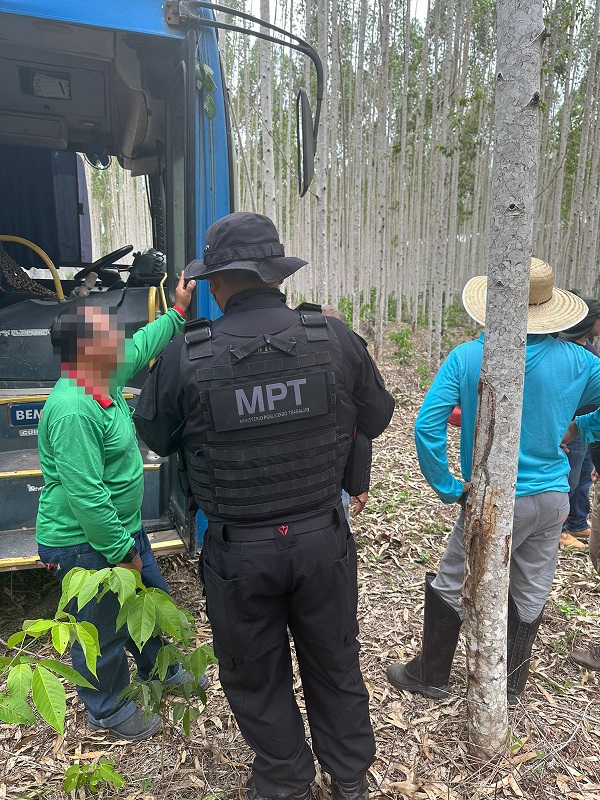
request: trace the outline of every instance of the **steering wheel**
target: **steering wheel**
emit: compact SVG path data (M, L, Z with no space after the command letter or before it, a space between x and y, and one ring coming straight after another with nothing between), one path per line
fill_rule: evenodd
M89 266L81 270L73 277L76 282L82 280L92 272L100 272L116 262L133 251L133 245L126 245L100 258Z

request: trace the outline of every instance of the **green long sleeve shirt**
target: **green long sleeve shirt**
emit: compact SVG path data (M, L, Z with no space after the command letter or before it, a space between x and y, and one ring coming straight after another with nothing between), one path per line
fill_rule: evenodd
M45 404L38 428L38 444L42 471L45 484L40 496L35 538L40 543L53 548L88 543L114 564L119 563L133 544L132 534L141 529L141 510L144 482L142 461L131 416L132 412L122 395L122 388L130 378L159 353L183 326L185 320L172 308L167 313L138 331L125 345L125 357L116 374L107 402L102 402L84 391L72 377L60 377Z

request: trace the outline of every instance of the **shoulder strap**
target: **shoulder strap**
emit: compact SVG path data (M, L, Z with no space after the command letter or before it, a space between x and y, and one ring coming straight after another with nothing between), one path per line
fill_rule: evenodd
M310 312L304 313L300 312L300 317L305 330L308 341L329 341L329 335L327 325L327 318L320 313Z
M187 346L189 358L191 360L212 356L211 326L211 322L208 318L202 317L185 322L184 331L184 338Z
M308 302L303 302L294 309L300 313L307 312L322 313L322 305Z

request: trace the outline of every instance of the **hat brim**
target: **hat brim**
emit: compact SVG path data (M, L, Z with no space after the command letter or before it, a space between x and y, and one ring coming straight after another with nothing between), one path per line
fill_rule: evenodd
M558 288L553 288L551 299L541 304L528 306L527 329L527 334L540 334L553 333L565 330L575 325L586 317L588 313L588 308L584 301L572 293ZM487 276L476 276L468 281L463 290L462 301L466 311L478 324L485 325L487 294Z
M184 272L185 280L197 279L202 280L222 272L233 270L247 271L254 274L265 283L274 283L285 279L308 263L304 260L292 257L283 256L263 259L255 261L235 261L224 264L209 266L205 265L203 260L194 260L187 265Z

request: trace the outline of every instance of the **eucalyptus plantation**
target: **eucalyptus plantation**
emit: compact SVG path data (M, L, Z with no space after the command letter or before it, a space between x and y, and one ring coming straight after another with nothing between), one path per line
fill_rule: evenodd
M361 326L381 345L385 322L401 317L412 323L425 314L431 330L431 364L438 366L447 306L457 302L466 279L485 270L493 151L492 124L496 30L495 5L485 0L455 0L415 4L414 0L288 0L276 3L262 0L261 9L316 44L326 66L327 84L318 151L316 180L308 196L300 201L294 193L294 86L311 84L310 68L281 48L271 47L272 110L261 100L265 73L258 54L261 46L237 34L228 35L223 50L239 149L237 165L240 207L269 212L272 195L269 148L275 153L275 214L286 235L287 249L310 258L310 266L292 279L288 288L295 298L342 302L354 327ZM591 0L547 0L542 11L549 36L540 70L540 145L534 220L534 252L555 266L558 283L589 293L596 291L600 240L599 112L598 5ZM250 10L250 2L238 0L237 6Z

